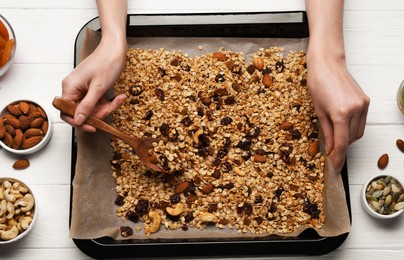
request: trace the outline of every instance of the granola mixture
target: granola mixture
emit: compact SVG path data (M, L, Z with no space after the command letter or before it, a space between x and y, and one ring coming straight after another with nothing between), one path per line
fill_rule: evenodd
M304 225L320 228L324 222L323 202L324 158L319 149L317 119L306 83L306 61L304 51L286 53L280 48L259 49L247 63L245 54L222 49L217 52L200 55L192 58L180 51L129 49L125 68L115 86L115 94L125 93L128 97L125 104L113 115L113 124L122 131L135 136L150 136L160 140L155 146L153 151L165 172L161 173L151 171L144 167L128 145L119 139L112 139L114 154L111 162L118 195L114 203L118 205L117 215L127 220L144 222L144 232L148 234L156 232L160 229L187 229L191 227L201 229L211 226L234 229L243 233L249 232L259 234L289 233Z

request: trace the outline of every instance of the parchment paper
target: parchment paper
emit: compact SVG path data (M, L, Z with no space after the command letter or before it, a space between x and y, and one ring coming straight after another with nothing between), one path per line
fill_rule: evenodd
M135 230L136 225L142 228L140 232L135 232L129 239L139 239L178 238L182 239L215 238L238 238L259 237L278 234L253 235L249 233L241 234L234 230L222 230L215 227L209 227L204 230L190 229L185 232L181 230L169 231L161 227L159 232L146 236L143 231L143 223L134 224L130 221L123 222L121 218L116 216L116 206L114 202L116 196L115 185L110 164L110 160L113 154L110 142L110 136L102 132L86 133L77 131L77 143L78 147L75 174L73 182L72 207L70 237L78 239L93 239L108 236L118 240L122 238L118 229L123 225L130 226ZM128 38L128 46L149 49L181 50L191 56L198 55L207 52L217 51L220 47L237 52L243 51L246 55L254 53L260 48L267 48L272 46L285 47L285 54L289 50L307 50L307 39L260 39L234 38L230 39L204 38L148 38ZM322 228L316 230L320 236L326 237L337 236L350 231L350 219L341 175L333 170L330 161L326 159L324 198L324 210L326 221ZM96 48L100 40L100 33L88 29L81 55L82 60ZM279 234L283 236L296 236L308 227L302 227L295 232L287 234ZM198 46L202 46L204 50L198 50Z

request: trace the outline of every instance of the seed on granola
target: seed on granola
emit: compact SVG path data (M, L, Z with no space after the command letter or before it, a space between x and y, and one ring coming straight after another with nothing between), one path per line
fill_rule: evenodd
M152 110L149 110L145 113L144 120L150 120L153 115L154 114Z
M135 212L141 216L146 215L144 214L148 213L149 209L149 201L143 199L139 199L141 200L138 200L138 202L135 207Z
M124 200L125 198L121 195L117 195L116 199L115 200L115 204L119 206L122 206L124 204Z
M127 226L121 226L120 229L121 236L126 238L127 237L131 236L132 234L133 236L133 229L131 227Z
M223 162L221 165L221 168L222 172L227 173L231 171L232 171L233 167L232 167L231 163L227 162Z
M187 116L185 117L181 120L181 123L185 126L191 126L193 123L193 121Z
M137 84L133 85L130 89L130 93L134 96L139 96L143 91L143 90L141 86Z
M247 67L247 71L250 75L254 73L256 69L254 65L252 64Z
M276 71L279 73L283 71L284 69L284 63L283 59L280 61L276 62L275 67Z

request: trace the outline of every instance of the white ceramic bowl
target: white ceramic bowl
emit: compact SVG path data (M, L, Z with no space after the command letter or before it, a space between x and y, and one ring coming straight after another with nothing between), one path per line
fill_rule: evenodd
M9 36L9 39L13 39L14 41L14 46L9 59L2 67L1 65L1 59L0 62L0 77L8 71L12 64L13 63L17 45L17 43L14 31L10 24L5 17L0 14L0 20L4 26L5 26Z
M378 174L368 179L364 184L361 193L361 201L364 208L367 213L373 217L380 219L391 219L396 217L402 214L404 210L400 210L395 212L391 214L382 214L378 212L377 212L370 206L366 197L367 189L367 187L373 182L371 181L377 180L383 177L390 176L397 180L397 181L403 188L403 183L400 179L395 176L384 174Z
M47 118L48 126L47 131L43 138L39 143L34 146L30 148L24 149L21 148L17 149L12 149L14 148L8 146L4 141L4 139L0 140L0 145L6 150L12 153L17 154L24 155L31 154L38 151L44 147L45 147L51 138L53 130L52 125L52 121L46 108L38 103L38 102L30 100L22 99L23 100L18 100L13 102L9 104L4 107L0 114L0 117L4 117L4 115L8 113L7 106L10 105L14 105L19 103L22 101L24 101L28 103L31 103L42 108L45 113Z
M30 188L27 185L21 181L13 178L6 177L2 177L1 179L0 177L0 187L3 187L3 182L7 181L13 184L17 182L28 190L28 193L32 195L34 199L34 204L32 208L29 212L30 212L32 218L31 222L26 230L19 231L19 233L15 238L8 240L3 240L1 237L3 231L0 231L0 245L3 244L7 244L12 243L18 241L22 239L30 233L34 227L37 221L38 215L38 203L37 198ZM15 207L18 209L20 206ZM5 213L8 214L8 212ZM6 224L7 226L7 221Z

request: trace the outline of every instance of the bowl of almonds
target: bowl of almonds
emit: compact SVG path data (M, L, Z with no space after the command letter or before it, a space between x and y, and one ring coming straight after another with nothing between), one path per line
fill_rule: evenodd
M49 117L49 113L46 112L43 107L36 102L29 100L18 100L7 105L0 113L0 145L7 151L17 154L30 154L39 150L45 146L51 138L52 130L51 121Z
M366 211L372 216L376 218L383 219L389 219L394 218L400 215L404 210L404 201L403 182L400 181L395 177L388 175L377 175L372 177L364 184L362 192L362 203Z

